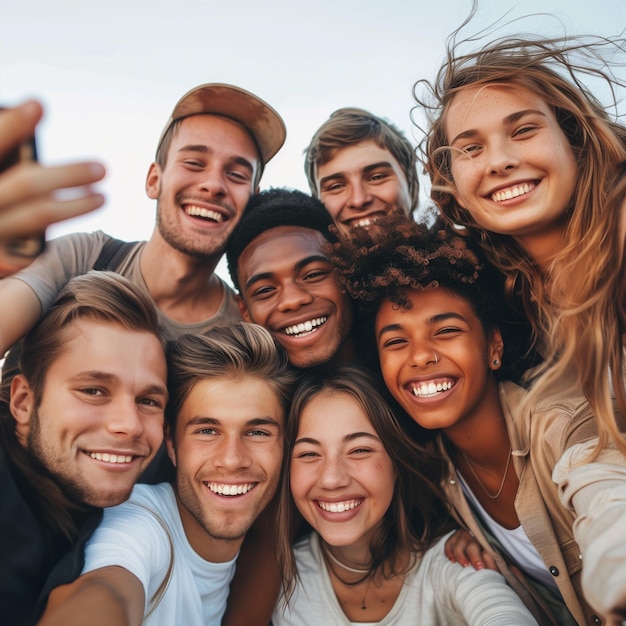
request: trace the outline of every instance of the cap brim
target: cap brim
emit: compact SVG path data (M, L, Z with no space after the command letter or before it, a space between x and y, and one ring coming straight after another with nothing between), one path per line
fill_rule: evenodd
M286 137L286 128L283 120L276 110L267 103L253 94L241 88L232 85L217 83L211 83L198 86L186 93L177 103L159 139L158 147L160 146L164 136L173 122L179 119L198 114L215 114L225 116L242 124L252 135L259 149L264 165L281 149Z

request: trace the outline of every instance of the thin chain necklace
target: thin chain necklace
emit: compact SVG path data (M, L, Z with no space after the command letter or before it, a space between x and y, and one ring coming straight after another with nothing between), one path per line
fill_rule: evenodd
M481 487L487 497L493 500L497 499L502 493L511 462L512 454L512 449L510 448L509 450L507 463L501 483L499 488L496 494L492 495L487 489L477 474L474 468L473 464L463 451L462 455L466 461L470 470L474 477Z

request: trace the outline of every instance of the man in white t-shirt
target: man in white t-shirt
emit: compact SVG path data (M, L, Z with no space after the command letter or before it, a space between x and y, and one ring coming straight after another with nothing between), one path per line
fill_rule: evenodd
M166 437L168 452L176 468L176 484L137 485L127 503L105 510L104 519L86 546L84 572L74 584L53 590L41 625L108 624L115 626L147 624L175 626L218 626L221 622L239 548L248 529L274 495L280 475L285 415L297 377L268 331L254 324L240 323L230 327L214 329L205 335L185 335L171 345L168 356L170 401L166 410Z

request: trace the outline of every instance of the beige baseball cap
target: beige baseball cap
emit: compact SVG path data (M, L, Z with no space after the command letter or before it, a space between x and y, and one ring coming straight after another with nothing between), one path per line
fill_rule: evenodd
M230 118L240 123L250 132L258 147L264 164L268 162L281 148L286 138L286 128L283 120L276 110L263 100L251 93L243 89L232 85L220 83L208 83L196 87L187 92L177 103L159 138L157 149L161 144L166 133L174 121L196 114L216 114Z

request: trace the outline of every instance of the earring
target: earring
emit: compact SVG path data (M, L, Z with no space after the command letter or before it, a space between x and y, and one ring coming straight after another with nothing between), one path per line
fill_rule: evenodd
M498 359L494 359L493 361L493 365L496 366L500 365L500 361Z

